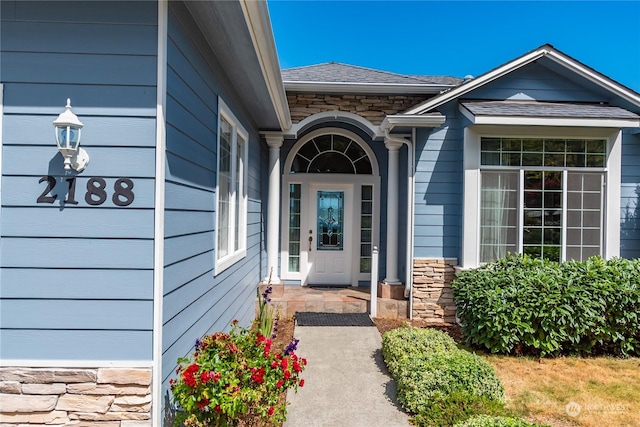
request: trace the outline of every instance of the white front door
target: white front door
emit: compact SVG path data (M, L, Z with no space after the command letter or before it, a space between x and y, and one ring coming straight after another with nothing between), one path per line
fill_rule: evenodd
M354 238L353 232L354 208L353 185L333 184L312 184L309 188L308 204L309 208L308 228L305 238L307 243L303 247L308 250L308 276L307 283L311 285L352 285L352 278Z

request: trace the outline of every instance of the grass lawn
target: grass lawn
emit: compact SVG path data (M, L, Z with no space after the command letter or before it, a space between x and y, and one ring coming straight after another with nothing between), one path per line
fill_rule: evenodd
M640 358L622 359L604 357L590 358L581 358L567 357L540 360L532 358L485 355L486 359L496 367L498 374L506 389L509 408L514 410L520 415L529 419L547 423L553 426L624 427L640 427Z

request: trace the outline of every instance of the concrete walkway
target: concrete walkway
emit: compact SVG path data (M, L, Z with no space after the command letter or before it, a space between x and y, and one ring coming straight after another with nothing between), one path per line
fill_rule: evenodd
M302 375L306 384L295 393L291 390L287 396L289 403L286 427L384 427L409 426L408 417L397 403L395 385L384 364L381 353L381 337L376 327L325 327L295 326L295 337L300 340L296 353L308 360L308 364Z

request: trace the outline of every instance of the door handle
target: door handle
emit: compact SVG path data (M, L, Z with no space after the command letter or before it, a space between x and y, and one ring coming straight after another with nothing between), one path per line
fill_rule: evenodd
M309 251L312 251L312 245L313 237L311 236L310 235L308 240L309 242Z

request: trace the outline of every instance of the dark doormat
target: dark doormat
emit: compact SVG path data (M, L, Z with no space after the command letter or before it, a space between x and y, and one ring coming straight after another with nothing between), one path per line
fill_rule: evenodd
M375 325L367 313L335 313L313 312L295 312L296 324L299 326L375 326Z

